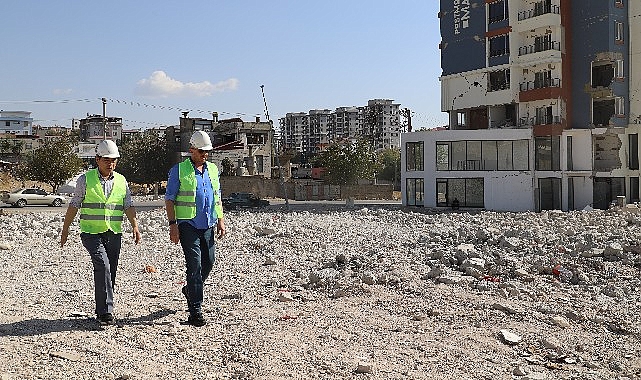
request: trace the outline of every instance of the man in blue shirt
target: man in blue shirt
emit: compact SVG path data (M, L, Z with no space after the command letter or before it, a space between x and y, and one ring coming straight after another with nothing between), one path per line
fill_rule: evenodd
M206 321L202 315L203 285L211 272L215 259L215 236L221 238L225 233L218 169L215 164L207 161L208 155L213 148L209 137L205 132L195 131L190 140L190 158L172 167L169 172L165 201L165 206L170 228L170 240L174 243L180 242L185 256L186 270L186 285L181 289L187 300L190 315L187 322L198 327L205 325Z

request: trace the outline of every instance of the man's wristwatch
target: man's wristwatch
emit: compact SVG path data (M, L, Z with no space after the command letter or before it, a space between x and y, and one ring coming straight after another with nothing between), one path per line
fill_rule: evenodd
M170 220L168 224L170 226L175 224L178 222L175 220Z

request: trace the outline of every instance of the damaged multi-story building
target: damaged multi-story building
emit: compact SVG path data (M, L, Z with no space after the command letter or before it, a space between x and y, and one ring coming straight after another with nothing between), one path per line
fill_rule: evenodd
M444 130L427 130L402 135L402 196L404 204L431 207L451 207L453 202L459 206L512 211L559 209L607 208L614 201L638 202L640 197L639 172L639 132L641 125L641 71L632 69L641 65L641 1L631 0L441 0L439 13L441 37L441 110L449 114L449 127Z
M118 143L120 143L122 136L122 118L118 117L110 117L99 115L93 115L87 114L87 117L79 120L79 137L80 141L89 142L96 144L102 140L107 139L113 140Z
M214 149L209 156L209 161L213 162L222 170L222 161L227 158L233 166L234 175L245 176L262 176L266 178L271 178L272 166L272 140L273 130L271 122L262 122L258 116L253 122L248 122L238 118L219 120L217 112L212 113L212 119L188 117L188 112L183 112L179 126L168 127L165 133L169 146L169 150L174 153L174 162L179 162L188 154L189 146L189 141L194 131L200 130L209 134Z

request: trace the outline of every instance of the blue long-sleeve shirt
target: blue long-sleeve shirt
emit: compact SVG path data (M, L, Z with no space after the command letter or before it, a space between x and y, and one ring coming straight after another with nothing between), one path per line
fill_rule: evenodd
M194 170L197 184L195 201L196 205L196 214L194 218L189 220L178 220L179 223L190 223L194 228L201 229L206 229L213 226L218 222L214 208L214 198L213 187L209 175L206 161L203 166L203 172L198 172L194 166ZM175 202L180 187L178 163L169 170L165 199Z

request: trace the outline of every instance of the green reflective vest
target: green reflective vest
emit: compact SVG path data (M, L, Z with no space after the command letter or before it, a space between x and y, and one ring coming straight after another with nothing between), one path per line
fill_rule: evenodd
M108 199L106 198L101 184L99 178L99 174L97 169L93 169L86 172L85 176L86 182L85 196L80 211L80 227L82 232L93 234L101 233L110 230L116 233L122 233L121 227L124 213L124 202L127 186L125 177L118 173L114 172L114 182L113 187Z
M184 220L193 219L196 215L196 190L197 182L195 174L195 170L190 158L188 158L178 165L178 176L180 183L178 194L174 202L175 213L176 219L180 219ZM218 219L223 218L223 213L218 169L216 165L207 161L207 169L212 186L214 200L214 210Z

